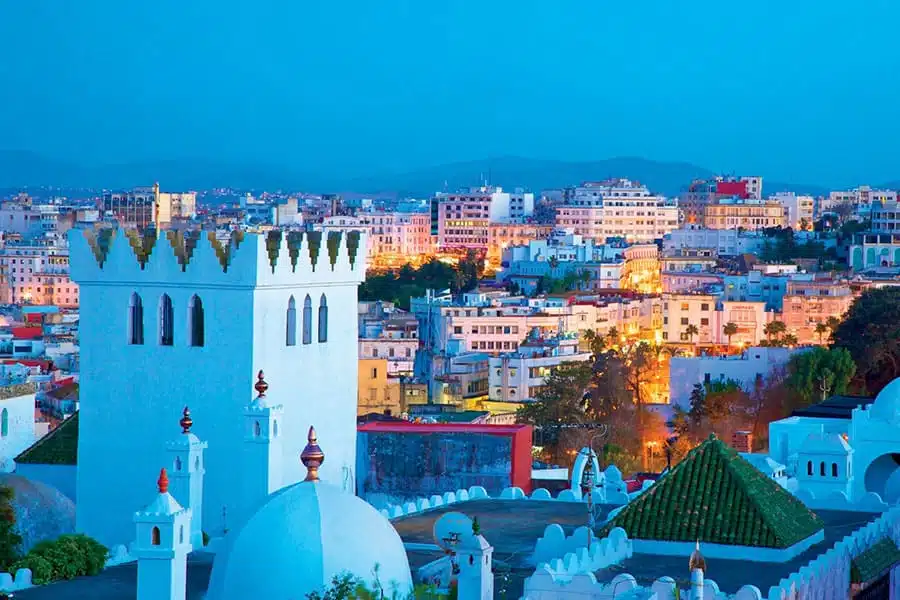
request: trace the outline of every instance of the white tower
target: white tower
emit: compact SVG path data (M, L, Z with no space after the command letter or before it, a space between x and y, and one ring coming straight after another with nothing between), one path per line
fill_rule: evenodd
M263 365L269 379L279 385L278 402L285 408L278 427L297 434L312 425L335 446L320 474L324 482L341 486L356 464L357 356L357 290L365 275L365 236L354 232L325 234L310 232L233 233L231 239L218 239L213 232L163 230L159 236L121 229L70 231L71 278L80 285L81 391L92 402L82 403L79 416L76 528L107 545L122 544L133 537L128 512L142 503L140 483L157 476L159 466L170 463L163 443L172 436L170 417L188 403L209 447L204 453L203 529L210 533L221 529L223 509L230 515L246 514L245 499L234 485L245 454L247 390ZM302 435L282 436L282 486L302 480L306 473L296 459L306 445ZM106 485L109 472L118 474L116 486Z
M169 483L166 469L161 469L158 481L158 495L150 505L134 515L137 536L133 548L133 553L138 563L137 600L186 600L186 573L187 555L192 549L190 541L191 510L182 508L168 490Z
M189 508L191 512L190 542L194 548L203 548L202 512L203 498L203 481L205 472L204 451L207 447L207 442L201 442L197 436L190 431L193 423L189 408L185 407L179 424L183 431L175 441L168 442L166 446L171 458L170 490L172 494L181 505Z
M457 558L459 567L458 584L458 600L492 600L494 596L494 580L492 568L492 556L493 548L478 531L477 520L473 522L472 535L463 536L457 548Z
M245 422L245 456L244 471L241 478L246 497L244 507L251 510L268 496L283 486L282 471L283 452L282 441L282 422L284 411L283 406L270 404L266 396L268 385L264 378L263 370L258 372L255 388L257 395L246 407L244 412Z

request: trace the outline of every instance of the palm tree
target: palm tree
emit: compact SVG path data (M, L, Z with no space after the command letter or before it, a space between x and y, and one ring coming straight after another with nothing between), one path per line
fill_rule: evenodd
M692 343L693 336L699 334L699 330L695 324L689 324L685 330L685 336L686 334Z
M818 335L820 344L824 343L823 342L824 334L830 330L827 324L820 322L815 325L815 333Z
M784 346L791 347L795 347L798 343L798 338L793 334L788 333L782 337L781 342Z
M785 333L786 329L786 325L784 322L775 320L765 325L764 332L770 342L772 342L772 338L776 338L781 334Z
M617 345L619 341L619 335L618 331L616 327L611 327L608 332L607 337L612 345Z
M826 321L826 326L830 329L833 334L839 326L842 320L834 316L830 316Z
M732 322L729 322L724 325L723 329L723 333L727 336L729 347L731 344L732 336L738 332L738 328L736 324Z

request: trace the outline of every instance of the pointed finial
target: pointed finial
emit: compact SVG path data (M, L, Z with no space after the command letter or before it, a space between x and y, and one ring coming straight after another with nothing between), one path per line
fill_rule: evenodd
M183 415L179 422L179 423L183 430L182 433L186 434L189 433L193 423L190 411L186 405L183 410Z
M264 374L262 370L260 370L257 376L257 381L254 387L258 394L258 398L264 398L269 386L264 379Z
M692 553L689 559L689 570L692 572L698 569L705 572L706 568L705 560L700 550L699 539L697 539L695 549Z
M318 470L321 465L324 461L324 454L317 443L317 438L315 429L311 426L308 433L308 443L301 454L301 461L308 471L304 481L311 482L319 481Z
M168 492L169 481L166 469L162 468L157 482L159 493L163 494Z

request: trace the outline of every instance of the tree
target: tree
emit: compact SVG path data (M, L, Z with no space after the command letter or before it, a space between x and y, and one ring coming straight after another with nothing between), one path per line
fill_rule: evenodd
M781 321L775 320L766 324L764 328L764 332L770 344L777 338L786 331L786 324Z
M857 367L857 376L871 395L877 394L887 383L900 376L900 288L886 287L866 291L854 301L844 319L834 331L832 336L833 346L847 349Z
M793 334L789 333L784 335L781 339L781 344L787 347L794 347L799 343L798 338Z
M829 316L826 321L826 324L832 335L837 329L841 323L841 319L834 316Z
M14 510L11 503L15 495L13 489L7 486L0 486L0 568L5 572L9 572L9 568L19 557L22 539L16 530L16 523Z
M819 343L822 344L823 342L825 333L829 332L829 327L826 323L818 322L815 327L815 332L819 338Z
M695 324L689 324L686 328L684 333L688 336L689 340L692 342L694 335L699 335L699 330Z
M723 329L723 333L727 336L729 347L731 344L732 336L738 333L738 328L736 324L732 322L729 322L724 325Z
M849 351L843 348L832 348L816 347L809 351L792 355L788 363L785 384L790 393L788 409L800 408L825 399L830 395L846 393L849 385L856 371L856 366Z

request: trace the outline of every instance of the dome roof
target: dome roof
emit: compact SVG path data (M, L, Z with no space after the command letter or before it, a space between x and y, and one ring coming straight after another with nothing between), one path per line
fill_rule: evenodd
M43 483L31 480L16 474L0 474L0 485L13 489L13 498L11 502L16 520L16 530L22 538L21 552L25 553L39 542L50 539L54 539L64 534L75 533L75 506L71 500L56 489Z
M336 487L317 481L315 475L318 464L312 464L307 480L285 488L271 495L255 513L238 529L228 534L225 546L215 557L207 599L212 600L242 600L249 598L285 600L305 597L308 593L325 589L334 577L346 573L359 578L371 586L377 580L387 595L407 596L413 589L409 564L402 540L388 519L366 502ZM310 446L315 446L315 433L311 431ZM304 450L304 460L310 456Z
M897 378L892 381L879 392L870 410L874 417L891 422L896 421L900 421L900 378Z

